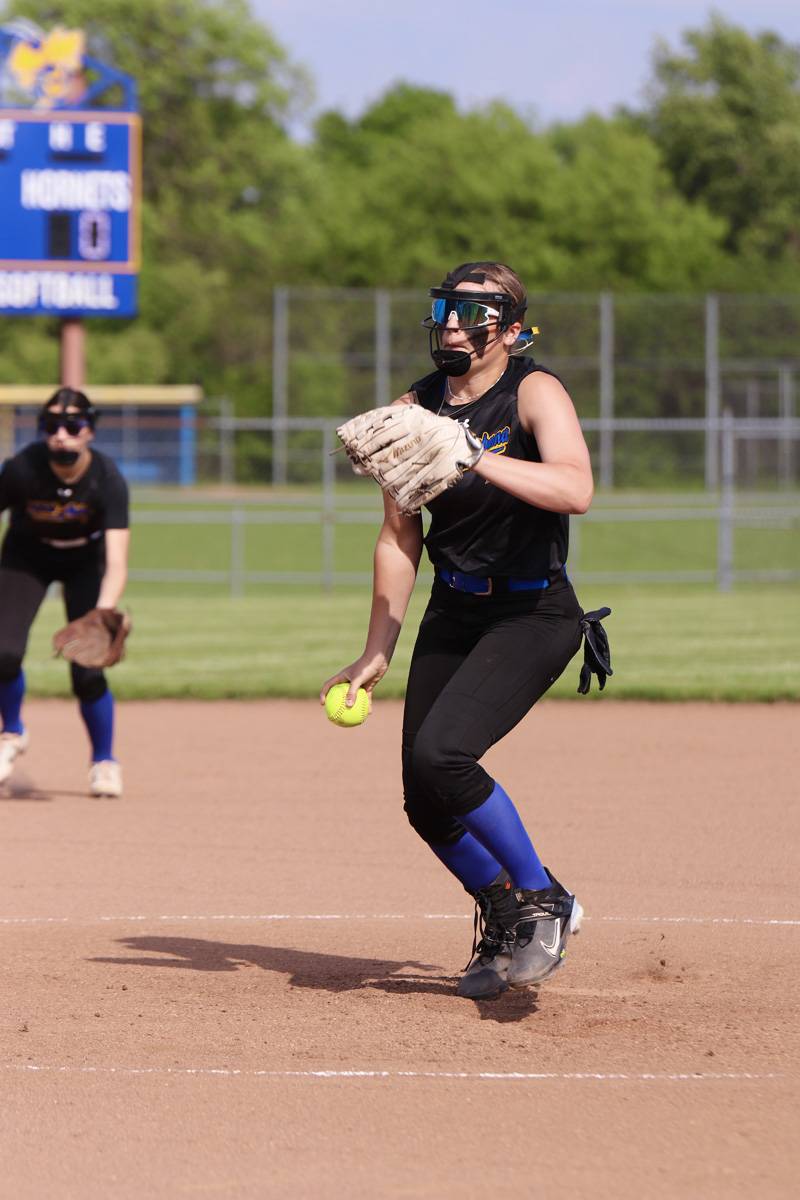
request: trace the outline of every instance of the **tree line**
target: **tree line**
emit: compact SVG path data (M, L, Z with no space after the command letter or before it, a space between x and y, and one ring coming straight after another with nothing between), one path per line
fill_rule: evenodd
M0 21L24 15L48 30L57 24L86 29L92 54L137 78L144 126L143 256L139 318L129 323L91 322L89 375L93 382L201 382L209 393L230 395L241 412L263 410L268 391L272 289L277 285L427 289L454 261L493 257L514 264L532 292L798 292L800 286L800 50L769 31L753 36L717 16L684 34L679 48L657 44L643 105L541 128L501 101L463 111L447 93L400 83L352 120L333 110L318 117L308 143L291 138L291 119L309 103L311 83L242 0L12 0L0 7ZM57 325L44 319L0 321L0 376L4 382L53 381L57 372Z

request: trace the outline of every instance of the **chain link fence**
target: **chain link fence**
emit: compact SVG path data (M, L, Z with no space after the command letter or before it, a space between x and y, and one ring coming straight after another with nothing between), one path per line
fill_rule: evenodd
M800 296L603 295L532 295L527 317L541 328L535 358L562 376L575 403L592 455L598 492L590 513L572 521L571 572L586 579L714 582L724 590L745 579L800 579L797 382L800 365ZM262 415L242 415L228 397L204 401L194 418L127 407L116 428L112 413L99 427L101 446L122 460L133 483L178 478L201 488L171 489L149 503L137 503L133 577L144 581L221 584L235 594L258 583L360 583L368 580L369 540L379 518L379 497L370 481L355 481L345 454L336 452L335 427L353 413L389 402L432 368L422 321L428 302L424 291L277 288L273 297L271 378L265 381ZM5 439L27 438L32 414L17 412Z
M577 577L598 580L715 582L723 590L738 581L800 579L796 383L800 360L800 297L601 295L533 295L527 316L541 328L535 357L562 377L574 401L591 450L599 493L589 514L572 522L571 570ZM320 487L321 568L310 576L325 583L366 581L368 574L343 571L336 557L343 524L376 520L337 495L340 487L354 486L346 457L333 455L335 426L350 414L389 402L431 369L426 332L419 326L428 306L425 292L283 288L274 293L271 417L239 419L227 401L206 425L204 474L226 484L268 479L275 487ZM231 577L231 588L245 586L247 571ZM270 575L271 582L296 578L285 572ZM242 524L258 519L244 512L237 520Z
M150 582L200 582L226 585L234 596L256 584L303 584L329 586L369 583L371 550L381 518L380 492L371 480L354 478L345 455L336 452L335 428L340 419L311 418L245 419L226 417L211 422L223 442L247 434L266 439L305 437L304 462L314 465L320 487L273 487L267 492L224 488L214 504L193 491L180 508L154 507L135 511L135 525L171 529L171 565L133 569L132 578ZM654 583L712 583L727 591L738 581L785 582L800 580L800 493L779 487L764 491L739 488L738 479L748 471L754 445L763 457L782 462L786 446L793 452L800 438L800 420L788 418L736 418L727 410L712 427L721 470L718 491L601 492L586 515L571 518L570 574L579 582ZM609 423L612 433L674 434L677 423L685 431L707 434L707 423L684 417L668 421L644 418L614 419L607 423L598 418L585 423L601 435ZM193 564L213 545L217 546L215 562L203 568ZM194 559L179 569L175 560L194 546Z
M800 297L721 295L681 296L602 293L598 295L531 295L527 317L541 329L534 356L564 379L589 437L598 483L603 488L696 486L715 491L721 481L717 423L725 409L737 417L790 419L796 415L796 383L800 360ZM428 304L424 291L278 288L273 295L271 414L275 419L343 415L388 403L432 368L421 323ZM305 438L280 428L271 446L232 456L238 470L271 478L274 483L303 482ZM795 486L797 466L794 450L763 447L746 461L751 486ZM638 419L670 423L643 427L613 423Z

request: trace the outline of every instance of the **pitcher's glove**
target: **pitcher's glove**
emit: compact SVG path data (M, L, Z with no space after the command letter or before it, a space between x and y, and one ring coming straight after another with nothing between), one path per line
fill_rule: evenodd
M126 639L132 628L130 616L115 609L95 608L84 615L74 620L56 633L53 638L53 648L56 654L83 667L103 668L112 666L124 657Z
M337 432L357 474L370 474L395 500L401 512L412 514L462 478L463 474L477 463L483 452L483 445L465 425L450 418L436 415L415 403L380 407L358 415L338 428Z
M610 657L610 650L607 635L601 621L612 613L609 607L603 608L583 614L580 624L584 637L584 662L581 669L578 690L578 694L589 694L592 674L596 674L600 691L604 688L607 677L613 674Z

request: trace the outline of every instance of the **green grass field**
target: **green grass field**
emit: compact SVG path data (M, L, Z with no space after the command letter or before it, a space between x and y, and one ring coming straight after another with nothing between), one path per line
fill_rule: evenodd
M714 588L718 532L705 495L623 495L599 497L589 519L574 521L570 568L584 609L610 604L614 612L607 624L616 672L604 694L619 698L761 700L800 699L800 583L739 583L727 594ZM234 597L229 584L131 582L126 598L136 623L128 659L113 672L115 692L127 698L313 696L323 680L356 657L362 648L369 608L369 587L339 587L329 592L316 585L248 584ZM131 566L140 570L229 571L232 549L230 514L234 506L255 513L302 515L301 524L249 524L242 529L241 566L248 571L321 572L323 539L318 494L244 492L235 495L178 493L135 496ZM753 520L735 530L734 559L736 568L800 570L800 524L792 515L776 520ZM380 518L376 494L367 483L336 490L339 507L366 516L363 523L337 523L334 530L334 570L369 574L374 540ZM60 600L48 599L34 627L26 663L30 691L43 696L68 694L67 668L49 655L50 636L63 621ZM414 635L430 586L430 568L425 560L393 665L378 694L401 696ZM631 571L704 574L708 583L626 583L614 578ZM577 658L551 692L558 697L574 696L580 663ZM640 522L608 519L636 508L671 517ZM181 524L180 515L210 513L222 523ZM174 523L148 524L146 515L170 509ZM795 496L761 496L760 505L792 504ZM678 520L672 510L686 513L692 519ZM597 574L613 582L593 582Z
M236 600L200 585L177 594L171 590L132 586L128 599L135 623L128 658L112 672L114 691L124 698L314 696L323 680L356 657L362 648L369 606L369 589L264 588ZM615 672L603 695L616 698L746 700L800 699L800 586L742 586L725 595L702 585L627 587L597 584L578 589L585 609L606 603L614 610L607 622ZM31 693L41 695L68 695L67 667L50 655L50 636L62 621L61 602L49 598L36 621L25 665ZM428 591L427 574L418 585L391 669L377 695L401 696L413 639ZM554 697L574 696L581 661L578 656L552 690Z
M703 495L599 497L589 518L573 518L570 566L573 573L656 572L706 572L710 581L716 568L717 528L706 496ZM156 509L172 511L174 523L154 524L134 523L131 565L139 569L228 570L232 553L231 513L236 503L182 503L179 507L166 498L160 503L141 504L137 510L144 518ZM256 518L261 514L294 519L292 524L246 524L241 531L243 568L248 571L321 571L323 536L319 516L319 496L312 493L265 505L245 496L239 507ZM800 516L764 521L751 514L747 523L737 526L734 537L734 562L740 570L790 569L800 572ZM351 518L350 522L338 520L333 528L334 550L332 566L336 572L368 572L380 513L373 493L363 490L337 495L337 503ZM798 503L793 493L784 498L761 497L751 512L756 514L768 505ZM636 521L618 519L639 508L657 515L659 519ZM210 512L217 523L189 524L184 519Z

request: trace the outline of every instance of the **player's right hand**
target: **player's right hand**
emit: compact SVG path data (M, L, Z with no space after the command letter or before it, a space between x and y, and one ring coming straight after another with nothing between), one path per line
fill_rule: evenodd
M326 696L331 687L338 683L346 682L350 684L345 703L348 708L353 705L359 688L363 687L371 697L372 691L388 670L389 662L385 655L379 654L368 656L364 655L326 680L322 685L319 696L320 704L324 705Z

